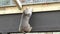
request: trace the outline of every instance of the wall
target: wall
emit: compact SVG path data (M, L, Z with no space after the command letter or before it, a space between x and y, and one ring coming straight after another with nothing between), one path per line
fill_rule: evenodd
M60 34L60 32L40 32L38 33L25 33L26 34ZM21 34L21 33L10 33L13 34ZM25 34L23 33L22 34Z
M60 10L60 3L54 3L56 4L52 3L54 4L46 4L34 5L23 6L24 9L20 10L19 11L18 7L14 6L15 7L6 7L0 8L0 14L9 14L18 13L22 13L25 8L28 7L32 7L33 8L33 12L37 12L46 11L56 10ZM45 32L44 34L46 34ZM48 33L48 32L47 31L47 33ZM55 33L56 33L56 32L55 31ZM41 34L41 33L40 32L40 34Z
M32 7L33 8L33 12L37 12L46 11L56 10L60 10L60 3L54 3L52 4L41 4L33 5L29 5L23 6L23 9L21 10L17 9L19 8L15 6L13 7L4 7L2 8L1 6L0 10L0 14L7 14L18 13L22 13L25 8L28 7Z

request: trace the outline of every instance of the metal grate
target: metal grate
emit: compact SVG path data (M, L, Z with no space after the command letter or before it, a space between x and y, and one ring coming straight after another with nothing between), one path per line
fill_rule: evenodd
M60 2L60 0L22 0L25 1L21 3L24 5L31 4L38 4L41 3L39 4L44 3L49 3L56 2ZM13 0L0 0L0 7L7 6L15 6L15 4Z
M14 0L0 0L0 7L7 6L11 6L15 5L13 1Z
M23 4L23 5L32 4L36 4L47 3L58 2L60 2L60 0L26 0Z

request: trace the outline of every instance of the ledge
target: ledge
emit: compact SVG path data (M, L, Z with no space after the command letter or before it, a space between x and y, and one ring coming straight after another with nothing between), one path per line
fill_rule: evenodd
M28 7L32 7L33 8L33 12L40 12L47 11L60 10L60 3L55 3L51 4L42 4L30 5L24 5L22 10L19 10L18 7L14 6L15 7L4 7L2 8L1 6L0 10L0 14L9 14L18 13L22 13L25 8Z

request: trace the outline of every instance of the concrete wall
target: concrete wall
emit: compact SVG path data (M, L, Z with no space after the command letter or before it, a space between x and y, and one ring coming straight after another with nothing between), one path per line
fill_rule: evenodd
M52 11L52 10L60 10L60 3L53 3L53 4L28 5L28 6L23 6L23 9L21 10L18 9L15 5L14 7L3 7L3 8L0 8L0 14L13 14L13 13L22 13L24 9L25 9L26 7L32 7L33 8L33 12ZM4 23L8 23L7 26L9 23L8 22L12 20L9 19L12 18L14 21L16 17L19 18L17 16L14 18L14 16L13 17L9 15L8 16L0 16L0 19L2 19L2 20L0 20L0 23L2 23L3 22L3 25ZM47 18L45 16L42 16L43 14L41 14L39 13L39 15L38 14L36 14L35 15L33 14L33 17L32 18L33 18L33 20L36 20L33 17L37 18L35 16L37 16L38 15L39 16L40 15L40 16L42 16L43 18ZM60 12L54 13L56 15L57 18L57 14L59 16L60 15ZM41 33L41 34L47 34L48 33L48 34L52 34L52 32L50 33L48 31L47 33ZM7 21L5 21L5 19L9 20L8 22ZM47 17L52 18L52 17L49 17L49 15ZM50 14L50 16L53 15L49 13ZM3 22L3 19L5 22ZM9 18L8 16L10 16ZM44 14L47 15L44 13ZM10 23L11 24L12 22ZM21 15L20 16L21 16ZM40 19L40 18L39 18ZM38 21L38 20L37 20ZM44 20L43 20L44 21ZM2 22L1 22L2 21ZM36 23L36 22L35 22ZM33 23L34 24L34 23ZM6 28L6 27L5 28ZM13 27L12 27L13 28ZM2 29L3 30L3 29ZM9 31L9 30L8 30Z
M40 32L38 33L25 33L27 34L60 34L60 32ZM21 33L10 33L13 34L21 34ZM23 32L22 34L25 34Z
M27 34L60 34L60 32L40 32L38 33L25 33ZM21 33L10 33L13 34L21 34ZM25 34L23 32L22 34Z
M18 13L22 13L25 8L28 7L32 7L33 8L33 12L37 12L46 11L59 10L60 10L60 3L54 3L52 4L41 4L33 5L29 5L23 6L23 9L21 10L17 9L19 8L15 6L13 7L8 7L0 8L0 14L7 14Z

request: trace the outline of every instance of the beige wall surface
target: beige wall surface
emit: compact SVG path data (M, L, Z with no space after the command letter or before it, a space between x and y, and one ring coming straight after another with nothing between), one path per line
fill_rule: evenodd
M24 9L25 11L26 7L32 7L33 8L33 12L37 12L48 11L56 10L60 10L60 3L54 3L52 4L41 4L31 5L27 5L23 6L23 9L21 10L19 10L17 6L13 7L6 7L0 8L0 14L9 14L18 13L22 13Z
M38 33L24 33L27 34L60 34L60 32L40 32ZM25 34L23 33L10 33L13 34Z

